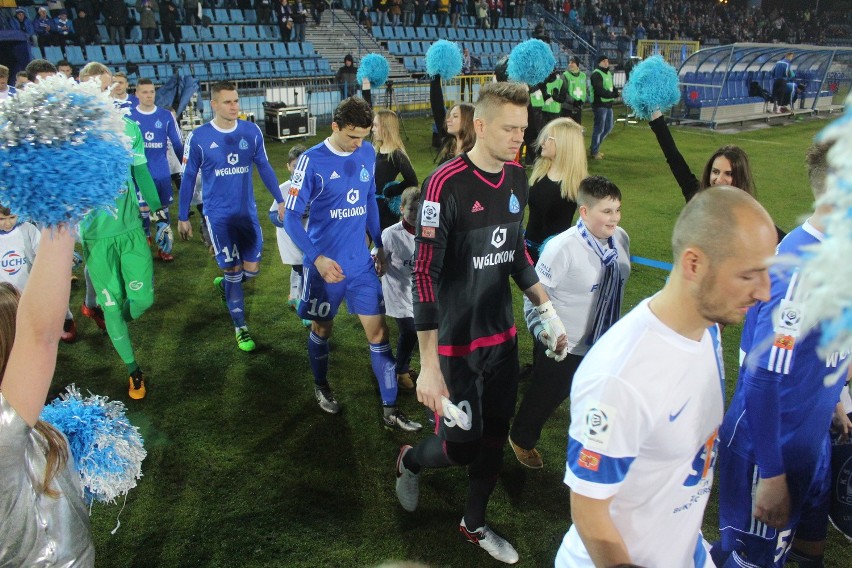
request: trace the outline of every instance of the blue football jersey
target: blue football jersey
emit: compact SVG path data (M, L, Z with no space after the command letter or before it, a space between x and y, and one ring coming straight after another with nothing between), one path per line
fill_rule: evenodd
M168 111L159 107L150 112L144 112L137 106L132 108L130 117L138 124L143 136L146 158L148 162L148 167L152 177L156 180L170 177L170 172L167 153L168 149L167 141L170 140L177 156L183 158L183 142L172 114Z
M188 219L190 205L195 186L196 177L200 171L202 179L204 210L205 216L223 219L235 217L257 217L257 212L252 183L252 164L256 164L260 174L268 188L274 183L273 195L280 203L281 193L268 160L261 130L255 123L237 120L234 129L225 132L211 122L200 126L187 137L184 154L184 173L180 193L179 219L184 221ZM268 175L272 178L267 182Z
M310 207L307 229L308 236L319 253L336 261L345 273L372 270L372 261L365 242L367 227L368 205L375 200L375 150L371 144L364 142L357 150L348 154L337 152L327 142L323 141L302 154L296 164L291 180L291 187L285 198L286 208L300 216Z
M832 387L824 387L824 379L848 364L848 353L832 353L826 358L819 355L817 349L820 339L820 328L803 329L801 325L801 300L797 295L798 269L794 267L784 267L771 270L771 299L767 302L759 302L749 310L742 333L741 348L745 355L737 388L725 417L720 433L722 443L730 446L732 450L748 458L754 458L754 438L749 423L742 378L744 372L756 372L779 379L779 405L782 452L785 463L813 463L824 449L824 445L818 442L827 438L831 418L843 387L845 375ZM807 253L806 246L817 244L823 237L811 224L806 223L791 232L778 246L777 255L804 257Z

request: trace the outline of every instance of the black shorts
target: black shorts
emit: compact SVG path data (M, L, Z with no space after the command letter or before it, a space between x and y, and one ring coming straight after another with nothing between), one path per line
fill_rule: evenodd
M438 435L443 439L454 442L466 442L480 439L484 433L495 436L504 436L508 434L509 424L514 414L517 398L519 375L517 338L511 340L493 347L480 348L463 357L439 356L440 366L452 402L471 417L472 427L466 431L457 426L454 421L446 417L441 420Z

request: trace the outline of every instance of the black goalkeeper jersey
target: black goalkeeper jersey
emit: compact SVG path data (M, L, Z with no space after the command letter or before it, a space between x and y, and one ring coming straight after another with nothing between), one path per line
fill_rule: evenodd
M522 222L528 194L528 185L524 170L517 162L506 163L501 173L493 174L480 170L463 154L446 163L424 181L421 198L421 206L415 235L416 259L413 275L413 303L416 328L420 331L438 329L438 353L447 356L464 356L479 348L497 345L510 340L516 335L509 275L523 291L538 281L532 262L525 249Z

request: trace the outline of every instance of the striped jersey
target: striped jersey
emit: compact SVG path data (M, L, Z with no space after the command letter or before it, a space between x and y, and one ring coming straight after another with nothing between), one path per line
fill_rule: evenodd
M797 268L782 266L771 271L771 300L754 305L747 314L740 346L745 356L736 390L720 431L720 439L735 452L749 459L754 459L753 434L746 409L744 373L757 374L779 382L780 442L785 463L814 463L824 448L823 444L814 442L826 439L834 408L839 400L845 375L830 389L823 386L823 379L848 365L848 353L832 353L825 359L817 351L820 339L819 328L803 329L800 323L802 315L798 293L799 272ZM778 246L777 255L804 257L807 253L807 248L823 240L823 234L807 222L786 236Z
M413 276L413 304L415 323L417 330L438 329L438 353L445 356L464 356L479 348L497 345L516 337L509 276L524 291L538 282L532 262L525 249L522 223L528 196L528 184L523 167L514 162L507 162L499 173L488 173L476 167L465 153L444 164L424 181L415 236L416 249Z

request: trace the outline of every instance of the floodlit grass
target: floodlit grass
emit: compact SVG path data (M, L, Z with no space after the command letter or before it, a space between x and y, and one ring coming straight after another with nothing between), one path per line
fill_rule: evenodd
M380 425L379 401L363 333L356 319L344 312L337 317L331 355L330 379L345 410L338 416L325 415L316 406L306 352L306 331L286 305L289 270L279 260L273 228L265 216L272 199L257 178L255 184L266 242L260 278L247 286L248 322L260 349L250 355L237 350L230 320L211 282L220 273L199 240L176 243L174 264L156 263L156 304L130 330L148 385L148 397L140 402L128 400L126 370L107 339L90 321L80 317L78 343L61 346L53 392L72 382L87 391L126 401L132 422L142 429L148 456L143 465L144 477L126 501L118 533L110 534L122 505L93 507L92 526L100 567L264 566L370 566L389 559L417 559L438 567L490 566L499 564L455 534L465 499L466 475L461 469L428 472L423 476L420 509L411 515L400 508L394 494L393 465L399 446L425 437L386 431ZM537 473L521 467L507 448L505 466L489 510L489 523L514 543L525 566L549 566L569 524L568 491L563 484L567 403L551 418L539 445L546 467ZM590 163L591 173L609 176L624 192L622 224L630 235L633 254L669 262L671 227L684 202L647 125L618 126L601 147L607 159ZM675 139L697 174L711 152L723 144L741 144L751 157L760 199L780 227L790 231L810 211L811 199L803 163L805 150L825 120L812 120L729 134L701 129L675 129ZM407 147L421 180L433 169L427 119L407 119ZM625 311L663 286L665 272L636 265L626 288ZM832 530L826 566L852 566L852 548ZM739 328L724 331L729 392L735 383ZM286 153L292 143L268 142L267 150L281 181L286 179ZM401 407L413 418L423 420L425 411L411 394L400 396ZM706 537L716 538L715 494L705 516ZM519 333L522 364L531 362L531 342L527 333ZM76 288L72 300L76 310L82 300L82 289ZM585 115L587 138L591 131L591 115ZM519 301L515 304L520 328L523 324Z

